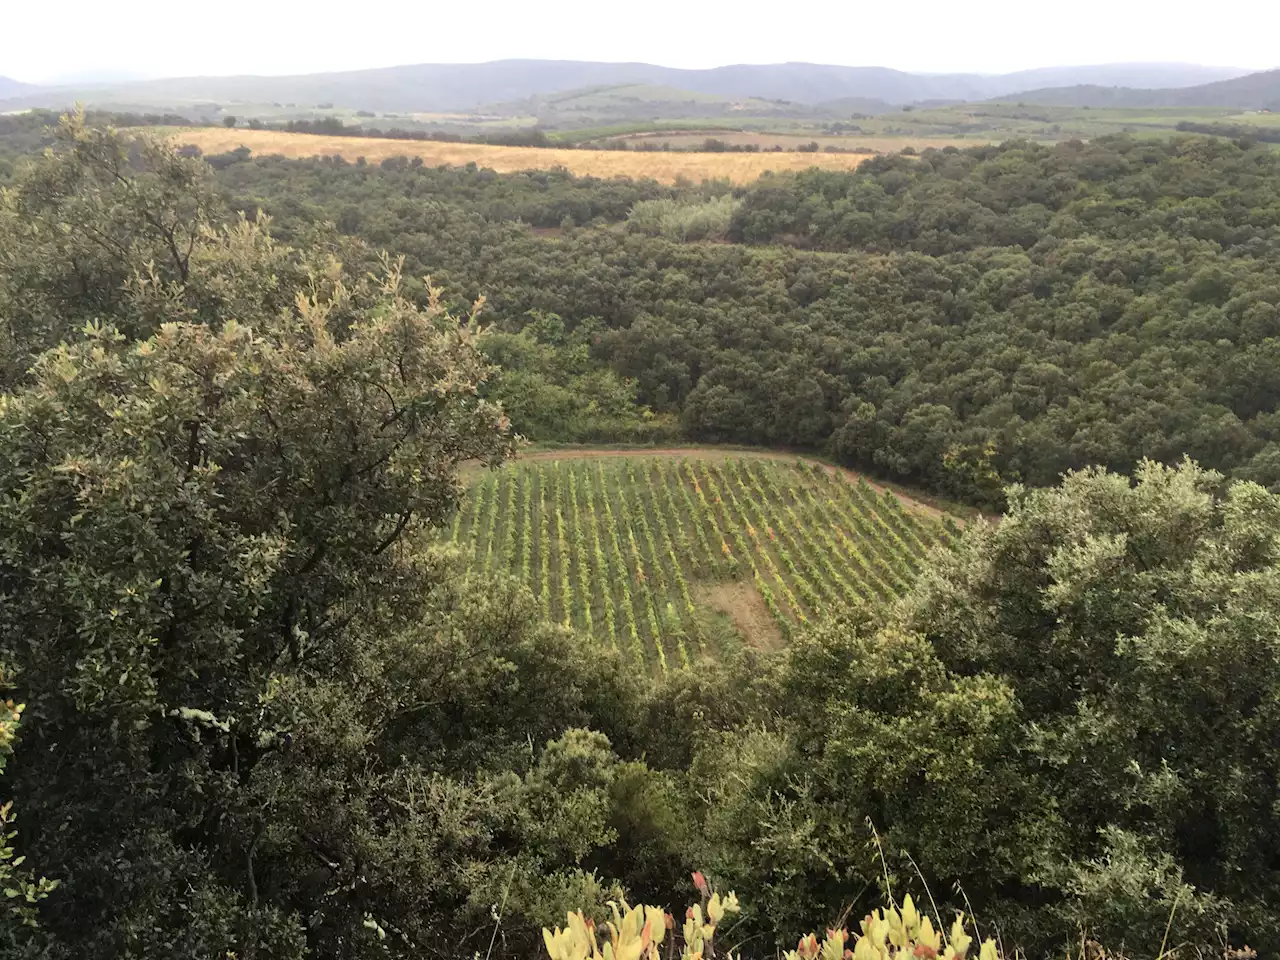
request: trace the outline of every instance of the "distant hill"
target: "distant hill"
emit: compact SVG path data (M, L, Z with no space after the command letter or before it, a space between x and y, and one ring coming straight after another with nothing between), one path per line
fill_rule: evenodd
M0 75L0 100L37 93L40 89L35 86L17 81Z
M920 76L880 67L845 67L795 63L768 65L737 65L704 70L684 70L639 63L607 63L572 61L507 60L481 64L427 64L358 71L282 77L205 77L51 88L24 98L29 106L56 106L76 100L105 107L123 102L193 107L200 103L279 103L311 108L322 104L387 112L472 111L491 105L586 88L639 84L735 98L782 99L806 104L853 97L903 104L925 99L982 99L1000 93L978 75Z
M623 125L642 129L643 124L660 122L668 127L715 121L717 125L802 119L812 121L847 119L854 112L870 115L889 112L895 108L883 101L853 98L809 104L789 100L752 97L734 97L652 84L623 84L582 88L483 106L480 112L484 115L514 118L534 118L544 129L562 131Z
M1043 105L1113 107L1232 107L1244 110L1270 109L1280 111L1280 70L1271 70L1220 81L1176 89L1146 89L1123 86L1077 85L1026 91L1018 94L1019 99Z
M815 106L820 109L845 117L854 113L859 113L870 116L894 112L897 108L885 100L861 97L844 97L833 100L823 101Z
M916 74L880 67L856 67L798 63L727 66L702 70L676 69L641 63L607 63L583 61L507 60L478 64L424 64L368 70L283 77L196 77L134 82L73 85L1 93L18 101L4 106L63 106L77 99L92 106L117 107L122 104L198 110L203 106L252 103L313 108L333 107L393 112L458 112L584 88L639 84L736 99L759 98L807 104L853 99L899 104L985 100L1036 88L1054 88L1087 84L1145 87L1186 87L1240 76L1244 70L1181 64L1125 64L1041 69L1003 75L955 74Z
M1197 86L1246 76L1250 71L1238 68L1204 66L1184 63L1122 63L1090 66L1039 68L992 77L993 97L1048 88L1088 85L1092 86L1154 89L1159 88L1171 89Z

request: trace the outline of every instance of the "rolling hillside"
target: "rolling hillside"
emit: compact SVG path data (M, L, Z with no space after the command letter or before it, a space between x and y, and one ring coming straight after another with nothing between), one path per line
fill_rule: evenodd
M1215 107L1259 110L1263 109L1280 110L1280 69L1250 74L1216 82L1177 89L1147 89L1123 86L1081 85L1032 90L1019 94L1019 99L1043 105L1130 107L1136 108L1159 107Z
M844 118L855 111L870 115L889 112L893 107L884 100L848 99L816 105L755 97L743 98L650 84L626 84L611 86L581 88L553 94L531 96L524 99L486 107L486 112L501 116L534 118L545 130L562 130L606 124L688 120L693 121L721 120L749 125L754 119L768 123L796 119Z
M1237 68L1205 66L1181 63L1122 63L1075 67L1053 67L1032 69L989 78L994 88L1000 88L991 96L999 96L1039 89L1076 85L1121 86L1153 89L1160 88L1185 88L1228 80L1247 75L1249 71Z
M12 79L4 76L0 76L0 100L15 97L30 95L39 93L39 88Z

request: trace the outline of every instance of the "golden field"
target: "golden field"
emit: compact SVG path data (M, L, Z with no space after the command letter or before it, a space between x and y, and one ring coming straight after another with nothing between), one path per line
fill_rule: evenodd
M607 178L650 178L669 184L681 177L697 182L708 179L727 179L737 184L757 180L765 171L792 171L818 167L831 170L852 169L873 154L632 152L519 147L361 137L341 137L259 130L213 128L167 129L166 134L177 144L195 144L206 154L226 152L245 145L256 155L280 155L290 158L340 155L351 162L362 156L372 164L395 156L420 157L427 166L476 164L503 173L562 166L577 175Z

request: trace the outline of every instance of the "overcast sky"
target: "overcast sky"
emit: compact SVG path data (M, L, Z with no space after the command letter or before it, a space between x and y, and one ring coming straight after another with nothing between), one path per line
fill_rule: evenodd
M0 74L34 83L104 73L154 77L244 73L287 74L431 62L475 62L514 57L650 62L677 68L788 61L885 66L911 71L996 73L1034 67L1129 61L1182 61L1262 69L1280 66L1280 3L1275 0L978 0L790 0L766 3L684 0L620 3L603 0L379 0L361 3L350 0L217 0L201 4L188 0L0 0Z

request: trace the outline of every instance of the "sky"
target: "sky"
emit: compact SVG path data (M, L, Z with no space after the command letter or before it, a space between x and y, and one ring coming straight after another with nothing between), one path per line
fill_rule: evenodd
M999 73L1034 67L1146 61L1178 61L1259 69L1280 67L1280 4L1273 0L1064 0L898 0L789 0L767 4L756 0L647 0L643 4L576 0L449 0L377 0L371 3L328 0L216 0L212 4L167 0L60 0L55 4L0 0L0 75L34 83L101 75L109 78L304 73L430 62L477 62L514 57L646 62L685 68L791 61L891 67L908 71Z

